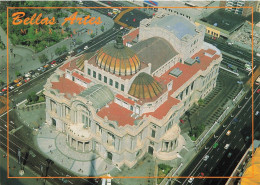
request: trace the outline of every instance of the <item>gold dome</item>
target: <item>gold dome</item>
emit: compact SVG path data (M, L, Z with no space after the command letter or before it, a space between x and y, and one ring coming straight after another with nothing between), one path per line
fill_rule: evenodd
M140 69L140 61L138 57L131 49L126 46L123 45L123 41L122 37L119 36L116 40L116 44L109 44L100 49L96 57L96 61L99 67L105 70L114 74L121 75L131 75L137 73Z
M142 72L136 77L131 85L131 86L128 93L133 96L139 99L147 100L151 100L155 98L163 92L163 88L160 85L153 77L146 73Z

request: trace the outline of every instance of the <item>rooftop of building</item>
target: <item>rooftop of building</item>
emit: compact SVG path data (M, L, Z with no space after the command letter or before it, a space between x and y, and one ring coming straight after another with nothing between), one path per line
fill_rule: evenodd
M70 80L65 78L66 77L62 76L60 78L59 76L59 81L57 82L51 82L52 84L52 88L58 90L60 94L61 93L64 93L65 98L70 99L72 98L75 93L77 95L86 89L85 87L81 86Z
M101 84L97 84L95 85L90 87L80 93L79 96L85 98L92 103L92 105L95 109L99 109L103 107L109 103L110 102L114 100L114 95L113 93L108 87Z
M167 101L162 104L161 106L156 109L156 111L148 113L143 114L147 116L149 116L150 115L158 119L162 119L169 111L173 106L178 104L181 101L175 98L173 98L169 96L168 97Z
M201 19L201 21L209 24L221 29L225 30L229 32L232 32L239 27L245 22L246 18L241 15L235 14L231 12L226 11L222 8L217 10L208 16Z
M253 15L253 20L254 24L256 24L260 22L260 12L254 12ZM246 19L247 21L252 22L252 15L253 14L249 15Z
M135 119L132 117L130 116L134 113L133 112L113 102L114 103L111 103L107 106L103 107L98 113L97 111L97 115L104 119L106 117L111 121L115 121L118 125L119 126L131 125L131 126L135 124Z
M131 47L138 55L141 61L142 61L148 64L149 63L151 63L151 72L153 73L155 71L172 58L178 54L178 53L169 43L169 42L162 38L157 37L153 37L142 41L141 41Z
M178 39L182 39L186 34L193 36L194 36L197 34L196 30L196 26L190 22L190 21L185 18L181 16L173 15L169 15L162 18L152 19L154 20L150 23L150 27L161 27L173 33Z
M196 8L199 7L214 7L219 6L219 2L217 1L159 1L158 3L160 7L174 7L174 9L173 10L178 12L190 16L193 20L199 19L215 11L215 9L211 8ZM175 8L177 7L192 7L190 8Z
M172 90L173 92L177 90L185 83L191 78L199 71L202 70L202 71L206 70L212 61L220 57L218 54L211 49L207 49L207 50L202 49L197 53L192 56L192 59L196 59L194 58L199 57L200 63L196 62L192 65L183 64L179 62L167 71L161 76L160 77L156 77L154 78L166 85L172 80L173 82L173 86ZM170 74L171 71L178 68L181 72L182 70L182 74L180 76L176 77ZM212 58L208 56L205 55L205 53L212 54L214 54Z

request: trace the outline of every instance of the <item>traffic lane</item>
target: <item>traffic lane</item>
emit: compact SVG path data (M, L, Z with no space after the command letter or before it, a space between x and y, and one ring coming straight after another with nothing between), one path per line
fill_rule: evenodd
M227 52L234 55L247 60L250 61L251 61L252 57L252 55L251 51L248 51L238 47L228 45L228 43L226 42L221 42L221 41L217 39L215 40L210 38L206 36L205 36L204 40L212 44L216 44L216 45L219 49ZM254 58L257 59L259 58L254 54Z
M133 9L133 10L124 14L120 20L120 22L122 22L128 25L129 26L135 27L136 28L140 26L140 21L144 20L142 19L148 19L153 17L151 16L149 16L142 12L136 9Z
M202 149L201 152L197 157L197 159L200 159L200 163L201 161L200 157L201 159L205 154L206 153L204 149ZM219 129L217 130L223 134L221 135L223 135L227 128L222 128L222 127ZM213 139L211 139L210 142L209 141L207 145L212 146L212 143L213 145L216 141ZM198 165L197 160L193 160L193 164L189 165L192 166L196 166L197 163ZM185 175L185 171L182 176L192 176L187 173ZM250 99L249 99L245 102L247 102L246 105L250 102ZM185 181L184 183L189 179L185 179L184 181ZM182 181L183 181L183 179L179 179ZM245 105L242 107L246 107ZM229 124L231 123L230 121ZM225 129L224 131L222 130ZM211 143L210 145L208 144ZM191 170L186 170L189 171ZM190 169L189 167L188 169ZM220 137L221 139L221 136ZM193 169L194 171L194 168Z
M243 137L238 131L238 134L236 129L235 131L234 129L235 133L232 138L228 136L226 137L228 138L223 141L223 145L227 144L226 143L230 144L230 146L228 150L224 150L221 155L221 152L218 152L219 155L216 155L216 158L212 158L215 156L210 157L209 163L206 163L200 171L201 171L198 175L199 177L201 172L202 172L206 175L211 176L228 176L232 173L233 169L237 164L240 160L244 153L251 144L251 141L249 140L242 142L241 141ZM221 184L226 181L224 178L223 180L216 182L213 180L208 180L204 183L206 184ZM194 179L194 184L200 184L206 179L196 179L195 181ZM232 158L230 159L229 160L228 154L231 153ZM259 121L256 126L257 127L259 127ZM210 165L210 169L206 169L206 167L209 167ZM259 106L259 103L256 105ZM224 147L220 145L220 147ZM240 138L239 140L237 139Z

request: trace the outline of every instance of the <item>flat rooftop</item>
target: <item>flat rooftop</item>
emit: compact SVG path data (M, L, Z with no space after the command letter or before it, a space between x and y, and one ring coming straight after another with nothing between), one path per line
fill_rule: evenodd
M178 54L178 52L174 50L174 49L169 43L169 42L164 39L157 37L153 37L148 39L147 40L141 41L131 47L131 48L138 56L141 61L147 63L147 64L150 63L152 64L151 68L151 72L153 72L155 71L171 59Z
M235 29L239 27L245 22L246 18L241 15L235 14L231 12L226 11L223 9L219 9L208 16L204 18L201 19L201 21L217 27L230 32L234 31Z
M182 39L186 34L193 36L194 36L198 33L194 30L196 30L196 26L189 21L185 18L181 16L174 15L170 15L162 18L153 19L150 25L150 27L157 27L155 26L161 27L173 33L178 39Z

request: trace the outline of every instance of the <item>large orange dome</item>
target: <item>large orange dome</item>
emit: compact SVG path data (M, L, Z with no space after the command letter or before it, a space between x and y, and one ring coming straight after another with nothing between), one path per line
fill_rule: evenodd
M96 61L99 67L105 70L114 74L121 75L131 75L136 73L140 70L141 64L140 66L140 61L137 55L128 47L123 45L123 41L122 37L118 37L115 44L109 44L100 49L96 57Z

